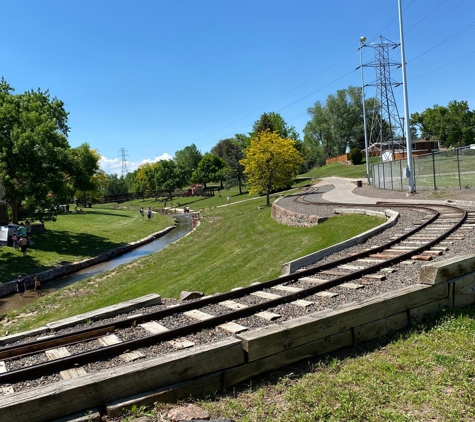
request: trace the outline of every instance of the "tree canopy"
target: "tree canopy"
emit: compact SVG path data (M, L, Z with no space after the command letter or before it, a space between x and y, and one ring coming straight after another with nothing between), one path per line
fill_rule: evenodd
M22 205L44 209L50 207L52 201L60 202L70 197L72 188L76 188L89 182L96 167L91 159L92 155L87 152L88 146L79 147L76 153L85 152L84 158L89 163L74 163L72 158L76 152L72 151L66 138L69 131L68 122L68 114L64 108L64 103L56 98L51 98L48 91L28 91L22 94L13 94L13 89L3 78L0 82L0 163L0 183L4 186L5 198L12 208L12 222L18 222L18 207Z
M199 163L203 157L203 154L199 151L194 143L189 146L186 146L183 150L176 151L174 159L177 164L183 169L185 169L186 173L187 179L191 178L192 174L198 167Z
M222 183L226 176L226 165L225 161L221 158L215 155L210 153L206 153L203 157L199 163L197 169L193 173L192 179L196 183L202 183L205 188L208 182L218 182Z
M317 101L314 105L308 109L308 113L312 118L306 125L304 129L304 145L308 148L312 163L319 165L325 164L325 159L343 154L351 147L357 147L364 148L363 107L361 89L350 85L347 89L337 91L336 95L330 94L324 103ZM371 109L374 105L374 99L367 99L365 102L367 113L371 113Z
M177 189L181 189L185 185L187 181L186 171L181 167L173 160L161 160L156 163L154 167L154 177L157 191L164 191L168 192L171 200L172 197L172 192Z
M230 188L235 186L239 187L240 194L242 194L242 187L245 185L247 178L244 172L244 167L240 162L245 156L241 141L234 138L230 139L226 139L219 141L217 145L211 149L211 153L223 159L226 164L228 170L226 173L225 187Z
M281 138L289 138L295 141L299 140L299 134L293 126L288 126L287 124L280 114L273 112L268 113L263 113L260 118L260 119L255 122L253 126L253 131L249 134L251 138L255 138L262 132L268 131L272 132L276 132Z
M467 101L451 101L446 107L437 105L427 109L421 113L415 113L411 114L411 127L417 129L421 136L428 139L440 140L443 147L458 147L475 142L475 112L469 109Z
M277 132L264 131L259 134L259 136L252 138L249 148L246 149L246 158L242 159L241 163L245 168L244 172L248 177L248 182L251 186L250 193L257 193L266 192L267 205L270 206L270 194L272 190L283 188L290 186L295 175L302 161L301 155L295 146L295 141L288 138L281 138Z

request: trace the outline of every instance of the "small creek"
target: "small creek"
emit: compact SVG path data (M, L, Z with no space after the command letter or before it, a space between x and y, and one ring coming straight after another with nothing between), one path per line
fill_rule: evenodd
M191 231L192 227L191 218L187 215L174 215L177 221L177 227L164 235L146 244L119 256L106 261L65 276L42 283L42 295L47 295L59 289L70 285L82 280L112 269L116 267L152 253L160 251L170 244L179 239ZM0 312L4 313L19 308L35 301L38 299L36 292L29 286L22 300L17 293L0 297Z

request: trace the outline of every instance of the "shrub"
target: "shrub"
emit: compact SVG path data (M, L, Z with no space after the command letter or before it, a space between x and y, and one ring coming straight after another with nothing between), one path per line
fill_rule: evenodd
M353 165L358 165L362 163L362 158L363 158L361 150L358 148L352 148L349 153L349 156L351 161Z

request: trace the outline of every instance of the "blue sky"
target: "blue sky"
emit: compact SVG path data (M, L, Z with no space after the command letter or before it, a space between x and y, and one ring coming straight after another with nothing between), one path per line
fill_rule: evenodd
M134 170L142 162L173 157L176 151L194 143L202 153L208 152L219 140L250 131L253 124L264 112L277 112L301 133L309 118L306 108L351 85L360 86L358 45L360 36L367 36L367 44L381 36L399 42L398 0L351 0L327 1L305 0L241 0L237 1L209 0L12 0L1 1L0 38L0 73L17 93L39 88L64 101L69 115L70 132L69 143L74 147L86 142L102 154L101 166L108 173L121 173L119 150L127 150L128 170ZM452 100L465 100L475 110L475 0L402 0L409 106L410 112L421 111L436 104L445 105ZM366 48L363 57L364 64L373 61L373 49ZM393 89L402 115L402 87ZM365 83L375 81L374 69L366 68ZM393 68L392 79L402 81L401 70ZM400 62L400 52L398 48L392 52L391 59Z

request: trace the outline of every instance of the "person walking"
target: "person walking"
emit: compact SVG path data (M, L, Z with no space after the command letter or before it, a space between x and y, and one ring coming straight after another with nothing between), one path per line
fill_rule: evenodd
M230 202L230 196L227 196L227 203L229 206Z
M41 295L41 284L40 280L38 276L35 276L34 279L34 289L37 293L37 296L40 297Z
M15 250L19 250L19 239L18 237L14 232L11 237L12 239L12 244Z
M20 235L19 241L19 245L24 258L27 254L27 250L28 242L26 236Z
M17 285L17 291L19 294L20 298L23 298L24 293L26 289L26 285L21 275L18 276Z
M142 206L140 209L140 213L142 217L142 221L144 218L144 209Z
M152 212L150 208L150 207L148 207L147 214L148 221L149 219L150 221L152 216Z

